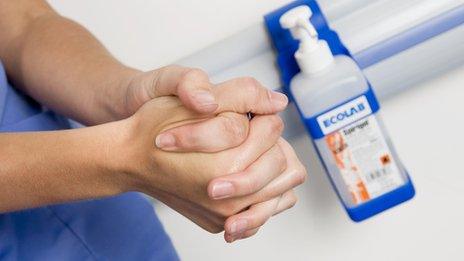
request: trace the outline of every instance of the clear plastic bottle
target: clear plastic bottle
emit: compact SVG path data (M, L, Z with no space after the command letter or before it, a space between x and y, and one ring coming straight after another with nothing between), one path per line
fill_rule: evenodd
M290 90L322 161L339 196L351 217L354 221L359 221L413 197L414 191L407 172L400 162L382 122L378 112L378 105L366 79L357 65L350 57L342 55L333 56L327 43L318 39L317 32L309 21L312 11L306 6L300 6L289 11L282 16L280 20L282 27L289 29L294 37L300 41L300 46L295 56L301 71L291 81ZM370 202L375 202L361 213L349 212ZM408 190L399 189L407 184ZM378 197L383 199L375 201ZM388 194L387 198L381 197Z

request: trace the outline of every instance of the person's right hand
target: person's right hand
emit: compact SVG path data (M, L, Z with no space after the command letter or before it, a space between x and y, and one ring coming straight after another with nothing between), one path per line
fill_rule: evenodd
M272 215L292 206L296 201L291 189L304 181L307 174L291 148L280 136L283 127L280 118L274 115L257 116L251 120L249 131L244 142L237 147L214 153L182 153L161 151L154 146L155 138L159 133L182 125L212 122L233 112L238 109L223 101L217 117L213 118L191 112L181 105L178 99L170 97L154 99L144 105L134 116L122 121L128 131L124 135L123 141L119 146L124 151L116 150L116 164L132 179L132 189L144 192L159 199L210 232L219 232L223 230L225 219L231 217L226 223L226 240L230 241L251 235ZM243 120L248 120L242 114ZM210 184L215 177L215 182Z

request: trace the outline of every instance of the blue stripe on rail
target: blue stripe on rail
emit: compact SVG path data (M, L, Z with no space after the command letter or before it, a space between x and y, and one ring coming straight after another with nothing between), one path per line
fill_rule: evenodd
M353 55L353 57L361 68L365 68L377 63L394 55L423 42L431 38L454 28L464 23L464 4L429 20L406 31L394 36L371 47Z

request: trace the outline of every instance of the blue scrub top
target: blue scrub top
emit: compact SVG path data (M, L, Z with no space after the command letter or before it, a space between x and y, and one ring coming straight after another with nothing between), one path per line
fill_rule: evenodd
M134 192L120 195L115 197L42 207L15 212L0 214L0 260L169 260L179 260L170 240L157 217L151 204L143 195ZM38 103L14 89L8 84L1 62L0 65L0 132L40 131L66 129L70 128L69 121L53 112L46 110Z

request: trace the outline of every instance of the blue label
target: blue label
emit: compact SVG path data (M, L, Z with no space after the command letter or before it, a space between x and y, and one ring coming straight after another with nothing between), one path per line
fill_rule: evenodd
M305 119L306 125L313 139L319 139L330 133L350 124L358 120L378 111L379 109L379 105L371 88L369 88L366 92L347 101L331 108L313 117Z
M358 103L353 106L336 114L330 116L323 120L323 127L328 128L339 123L344 121L349 118L351 118L354 116L358 115L364 111L366 107L364 103ZM363 98L365 97L364 95Z

